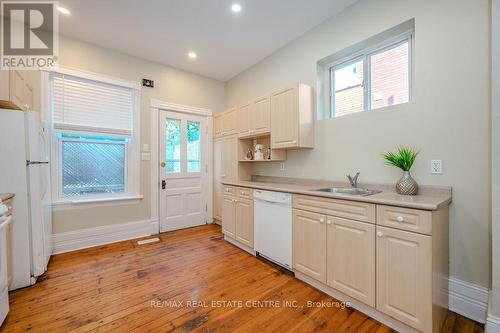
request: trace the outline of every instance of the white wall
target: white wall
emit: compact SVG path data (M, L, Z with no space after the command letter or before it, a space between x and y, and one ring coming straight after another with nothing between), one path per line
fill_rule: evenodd
M61 37L60 44L60 63L64 66L140 82L143 78L154 79L156 88L143 88L141 94L141 144L150 143L149 104L152 97L165 101L181 104L211 109L214 113L223 109L225 96L225 88L224 83L177 69L135 58L89 44ZM150 174L148 161L141 161L141 192L145 197L139 204L115 205L89 209L87 208L55 211L53 217L54 233L112 224L150 219Z
M361 172L360 180L364 182L381 182L394 183L400 175L399 170L385 166L380 154L404 143L422 150L413 169L414 178L422 185L451 185L453 189L453 202L451 209L450 250L451 274L457 278L483 286L489 286L489 212L490 208L489 175L489 70L488 33L489 11L488 0L361 0L231 80L227 84L226 107L233 106L297 81L316 87L316 64L318 60L415 17L414 97L412 103L381 110L317 122L315 149L288 153L285 172L279 171L279 164L266 164L253 170L264 175L301 177L344 180L347 173ZM444 175L430 175L430 159L443 159Z
M500 319L500 205L498 204L500 199L500 0L492 0L492 34L491 38L492 42L492 204L492 275L492 288L489 309L490 316L494 316ZM500 329L500 322L498 326Z

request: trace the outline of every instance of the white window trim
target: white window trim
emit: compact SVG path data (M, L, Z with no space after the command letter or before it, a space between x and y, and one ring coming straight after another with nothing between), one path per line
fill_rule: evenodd
M58 67L60 68L42 72L42 118L47 126L51 140L51 160L52 190L53 206L65 206L79 208L83 205L88 206L107 206L111 204L123 204L124 201L134 203L144 198L140 192L140 114L141 88L140 83L133 81L129 81L95 73L66 68L64 67ZM60 148L61 140L56 136L60 131L54 131L52 122L51 95L50 72L72 75L83 78L125 87L133 89L134 95L133 128L132 133L126 146L126 191L122 193L82 196L84 197L66 197L62 195L60 180ZM97 134L89 131L87 134L92 135ZM67 133L71 133L71 131L61 131Z
M363 95L364 99L363 108L363 112L386 109L393 106L388 106L375 109L371 109L371 93L370 89L371 85L370 78L371 80L370 65L369 61L370 57L379 53L397 46L407 41L409 46L408 56L409 58L409 98L407 103L396 104L398 105L411 103L413 96L413 82L414 60L413 49L414 51L414 31L410 30L387 39L383 41L367 47L335 61L328 65L329 76L328 89L330 95L329 116L331 118L336 118L335 115L334 101L335 97L333 90L333 71L337 68L355 61L361 59L363 60Z

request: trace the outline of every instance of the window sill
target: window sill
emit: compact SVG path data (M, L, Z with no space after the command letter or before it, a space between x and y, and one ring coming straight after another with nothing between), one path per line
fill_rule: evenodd
M81 208L98 207L119 205L128 204L137 204L143 199L143 195L130 195L128 196L122 196L99 198L77 199L66 199L55 201L53 201L52 206L55 211L60 210Z

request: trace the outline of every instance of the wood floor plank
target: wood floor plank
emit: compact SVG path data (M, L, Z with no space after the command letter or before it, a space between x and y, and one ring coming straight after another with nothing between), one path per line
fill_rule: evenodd
M53 256L48 271L36 285L10 293L10 312L0 332L73 332L78 333L97 332L322 332L388 333L393 331L352 308L309 306L307 301L324 302L336 302L334 299L296 279L275 266L254 257L222 239L220 226L208 225L159 235L160 242L138 246L136 239ZM482 326L450 311L443 329L443 333L483 333ZM187 306L186 301L205 301L204 307ZM242 306L222 305L216 302L242 301ZM180 306L175 306L167 301L185 302ZM152 306L162 303L166 306Z

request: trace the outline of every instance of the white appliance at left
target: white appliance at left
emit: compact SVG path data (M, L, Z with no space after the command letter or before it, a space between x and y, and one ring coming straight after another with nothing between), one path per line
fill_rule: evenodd
M50 155L50 145L48 131L41 123L39 113L34 111L24 112L0 109L0 192L16 194L13 201L13 222L12 249L13 261L11 290L28 286L35 283L37 278L45 272L52 253L52 209L50 171L49 163Z

